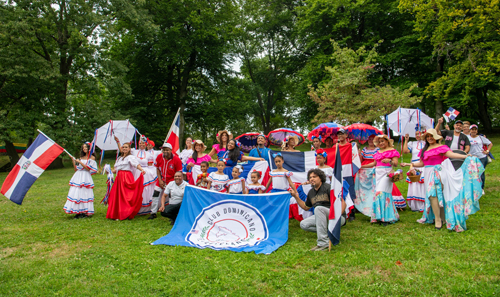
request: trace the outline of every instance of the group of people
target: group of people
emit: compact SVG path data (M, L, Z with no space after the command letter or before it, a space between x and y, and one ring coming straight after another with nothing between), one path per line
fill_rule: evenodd
M149 214L148 219L156 219L158 210L174 224L181 205L185 188L187 184L185 174L198 164L202 173L197 176L196 186L214 191L236 194L260 194L268 192L288 191L303 210L314 208L314 214L300 222L301 229L317 233L317 244L312 250L322 250L328 248L327 224L330 205L330 185L333 169L326 164L327 154L321 147L323 140L319 137L313 139L312 149L316 151L317 167L307 172L307 184L312 185L304 202L291 179L292 174L282 166L286 161L281 153L270 153L265 135L258 135L257 146L246 156L239 150L239 144L226 129L217 134L217 142L206 154L207 146L200 140L186 139L185 147L178 156L172 152L172 146L168 143L163 144L160 151L154 150L154 143L142 136L137 149L127 143L121 144L115 136L120 154L112 170L116 175L108 200L107 218L117 220L133 219L138 214ZM400 153L393 147L393 140L386 135L369 137L367 146L360 150L362 165L350 190L352 201L359 212L371 217L371 222L386 225L399 221L398 209L406 208L406 202L390 176L397 166L410 166L409 174L418 178L409 181L407 201L411 210L424 212L420 223L432 223L440 230L445 222L449 230L464 231L466 217L479 209L477 187L473 187L478 183L484 188L484 168L487 164L492 144L485 136L479 136L476 124L470 126L470 136L462 133L463 123L457 120L452 131L439 129L443 121L441 117L436 128L416 132L416 141L410 141L406 134L402 153L412 154L411 163L398 163ZM73 159L75 173L70 182L70 188L64 210L78 218L90 216L94 213L93 181L91 176L97 172L97 164L88 143L82 145L79 159ZM260 184L261 172L255 171L250 174L251 184L240 176L243 170L239 162L254 162L259 161L273 162L275 169L271 171L269 181L264 185ZM457 171L450 167L449 159L462 160L476 171L465 170L458 172L461 179L457 178ZM297 152L298 138L292 136L283 142L282 151ZM339 146L351 145L347 140L347 133L340 128L336 140ZM351 221L355 215L346 205L346 201L342 201L342 211ZM458 180L469 180L473 186L462 187ZM333 147L334 140L330 137L324 141L328 148ZM215 165L217 171L207 173L211 163ZM477 162L468 156L478 157L481 163Z

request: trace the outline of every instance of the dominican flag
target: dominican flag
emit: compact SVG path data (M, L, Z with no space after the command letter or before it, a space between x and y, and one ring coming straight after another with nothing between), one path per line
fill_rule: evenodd
M166 143L170 143L172 146L172 152L178 155L180 154L179 138L180 130L180 108L179 108L172 124L165 140Z
M341 162L339 162L341 159L341 155L340 150L336 150L335 163L333 170L333 175L332 179L330 196L331 202L329 217L328 230L328 235L332 245L338 245L340 241L341 218L342 212L342 205L341 203L342 199L345 199L349 192L345 188L345 186L350 187L344 179L343 179Z
M30 188L37 179L52 162L62 153L64 149L54 142L40 133L38 136L11 171L5 180L0 191L4 195L13 202L21 205L26 194Z
M259 179L259 183L266 186L269 179L269 174L270 170L269 165L267 161L258 161L256 162L252 162L252 164L246 163L241 164L243 168L243 172L239 176L245 178L247 184L252 184L251 177L251 172L255 171L259 171L261 174L261 178ZM189 184L194 185L198 182L198 175L202 173L199 165L194 165L191 172L187 174ZM207 173L209 174L217 171L217 167L209 167ZM228 176L231 178L232 180L232 176Z
M460 112L451 107L450 107L444 115L445 117L445 119L454 120L458 116Z

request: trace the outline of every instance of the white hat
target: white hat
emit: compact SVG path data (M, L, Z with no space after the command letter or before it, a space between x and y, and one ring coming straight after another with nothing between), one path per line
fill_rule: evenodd
M172 145L169 143L165 142L162 146L164 148L168 148L172 149Z

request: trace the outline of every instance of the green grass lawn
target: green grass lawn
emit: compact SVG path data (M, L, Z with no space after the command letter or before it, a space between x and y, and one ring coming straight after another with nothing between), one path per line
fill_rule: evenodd
M261 255L185 247L151 246L152 242L168 233L172 227L164 217L149 222L144 215L130 221L114 221L105 219L106 207L99 204L105 192L105 175L94 175L95 214L92 218L76 220L64 213L63 208L73 170L69 167L45 172L29 191L21 207L1 196L0 201L0 296L38 296L67 295L90 296L101 295L138 296L257 296L261 295L284 296L396 296L400 295L421 296L491 296L500 294L500 137L493 137L493 152L499 159L487 167L486 195L480 199L481 210L467 221L468 231L459 234L446 230L436 231L432 225L422 225L415 222L422 214L409 211L401 212L401 222L386 227L369 224L369 218L357 213L355 221L342 228L341 243L330 252L309 252L316 242L316 235L301 230L297 221L290 221L289 242L270 255ZM401 192L406 196L407 186L406 182L397 182ZM7 173L0 173L0 184L5 178Z

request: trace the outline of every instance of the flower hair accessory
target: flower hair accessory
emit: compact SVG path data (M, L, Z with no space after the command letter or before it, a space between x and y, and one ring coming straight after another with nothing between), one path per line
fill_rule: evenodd
M242 147L241 146L241 143L237 140L235 140L235 143L238 148Z
M227 163L227 159L223 158L219 158L219 161L221 161L225 163L226 164Z
M144 142L145 143L149 142L148 141L148 139L145 135L141 135L140 137L140 141Z
M240 173L244 172L243 171L243 167L240 165L236 165L235 168L237 168Z
M321 141L322 140L322 136L320 135L318 136L312 136L311 139L313 140L317 138Z
M282 154L279 152L275 154L272 154L273 159L274 158L278 157L278 156L283 158Z
M327 158L327 153L322 149L318 149L315 154L316 156L320 155L324 157L325 158Z
M262 172L255 169L252 169L254 170L250 173L257 173L259 178L262 176Z

